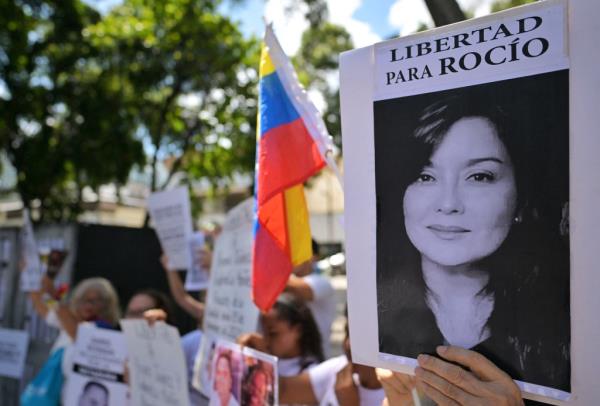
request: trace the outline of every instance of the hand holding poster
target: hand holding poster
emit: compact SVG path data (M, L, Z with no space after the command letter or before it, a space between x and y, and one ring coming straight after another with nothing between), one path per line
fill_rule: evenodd
M516 379L524 393L564 400L570 396L569 229L569 168L568 67L565 2L549 1L403 38L343 54L341 66L342 118L346 173L346 223L349 287L349 311L353 358L358 362L407 372L412 370L420 353L433 353L437 345L449 344L478 351ZM356 94L366 95L364 100L356 100Z
M78 327L73 359L73 369L70 373L67 381L66 396L65 404L85 406L94 404L109 405L126 405L128 401L127 393L128 388L124 381L124 373L127 354L123 333L117 331L99 328L90 323L83 323Z
M177 329L162 322L158 322L151 326L144 320L120 320L129 353L128 362L131 380L131 405L136 406L168 405L173 406L189 406L189 398L187 380L187 371L179 334Z
M187 269L191 261L190 256L189 241L192 234L192 222L190 210L189 195L186 187L181 187L151 194L147 201L148 208L164 253L168 256L170 269L174 270Z
M4 376L19 379L22 377L29 341L29 337L27 332L23 331L8 329L4 329L0 328L0 376Z
M23 212L23 224L20 237L22 249L21 258L24 262L24 269L22 270L20 282L21 290L27 292L40 290L41 286L41 280L43 273L42 265L39 256L32 225L29 216L28 210L24 209Z

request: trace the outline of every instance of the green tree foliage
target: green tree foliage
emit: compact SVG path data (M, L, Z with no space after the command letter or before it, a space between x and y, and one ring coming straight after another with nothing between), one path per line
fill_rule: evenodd
M21 1L0 1L0 82L3 89L0 102L0 148L4 149L17 172L17 189L25 206L39 205L40 219L59 220L73 218L81 211L81 197L84 186L96 188L107 182L125 182L133 164L143 162L143 150L140 142L134 139L131 112L121 100L118 79L88 61L98 52L82 35L85 26L99 21L100 15L79 1Z
M143 145L150 156L153 190L163 188L167 183L158 184L156 172L158 160L173 157L168 181L175 172L184 171L192 178L208 178L215 184L236 172L248 172L254 164L258 42L243 39L236 25L216 12L219 1L201 0L166 0L158 1L126 0L104 17L78 0L51 1L31 0L0 0L0 147L6 151L18 174L17 189L26 207L39 203L42 219L74 219L81 211L82 191L87 185L95 189L106 183L125 183L134 164L142 166L146 163Z
M504 10L510 8L515 7L534 2L535 0L496 0L492 5L491 10L492 12L496 12Z
M127 0L98 23L88 28L84 33L100 51L99 63L104 63L103 70L117 73L126 84L125 96L135 112L139 132L150 140L152 145L152 190L162 189L168 183L158 184L156 170L158 160L167 156L176 156L168 181L175 172L182 170L193 178L207 178L215 183L236 172L246 172L252 169L254 161L258 45L256 40L245 40L236 25L227 18L216 13L217 1L187 0L167 0L156 2L137 0Z
M326 108L323 114L328 131L338 145L341 143L341 126L339 112L339 88L337 82L339 59L340 53L353 48L353 44L349 34L343 27L326 22L317 25L311 26L303 33L300 48L294 60L295 64L298 68L299 79L307 88L317 90L323 97L326 104Z

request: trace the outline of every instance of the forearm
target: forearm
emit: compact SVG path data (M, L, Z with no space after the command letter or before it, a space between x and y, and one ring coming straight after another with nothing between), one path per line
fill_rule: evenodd
M75 340L77 331L78 321L69 308L66 304L61 304L56 308L56 313L59 320L62 328L71 338L71 339Z
M48 313L49 309L43 299L43 293L39 292L29 292L29 296L35 311L41 318L45 319Z
M204 312L204 304L201 302L195 299L186 291L178 273L176 272L167 271L166 275L170 290L175 302L189 314L198 320L202 319Z
M289 278L284 291L291 293L305 301L310 301L314 300L314 293L310 285L304 281L301 277L298 277L292 274Z
M279 377L279 404L295 404L314 405L318 404L318 400L317 400L313 390L309 375L306 372L299 375L288 377Z

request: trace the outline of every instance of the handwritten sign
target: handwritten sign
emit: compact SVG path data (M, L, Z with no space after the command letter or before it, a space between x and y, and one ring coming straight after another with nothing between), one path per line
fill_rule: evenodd
M189 241L192 234L192 221L190 211L189 195L186 187L180 187L171 190L152 193L147 200L148 209L152 218L162 249L168 257L170 269L176 270L183 269L187 269L191 260L190 256Z
M185 282L185 289L188 291L197 291L206 289L208 287L209 279L209 274L208 270L203 268L201 262L202 248L204 247L205 241L204 234L201 232L194 232L189 242L191 254L190 257L191 258Z
M211 272L211 278L207 298L206 311L203 330L234 341L240 334L256 330L258 318L258 310L251 299L251 287L250 283L253 216L253 201L249 198L229 212L223 225L223 230L216 243Z
M151 326L144 320L122 320L121 324L125 337L129 354L129 366L131 381L131 406L151 406L155 405L186 406L190 405L188 390L186 364L177 329L162 322L158 322Z
M216 337L235 341L237 337L243 333L256 331L259 313L251 298L251 287L250 283L253 216L253 199L248 199L237 206L229 212L223 225L223 230L216 242L211 271L211 275L207 298L204 326L205 338L201 345L195 365L193 385L208 396L209 394L200 372L205 371L213 342L209 337Z
M90 323L79 324L73 357L73 368L70 372L67 382L66 397L66 404L89 404L94 401L98 404L127 404L127 386L124 382L125 363L127 356L127 350L123 334L117 331L99 328Z
M25 263L25 268L22 272L20 282L21 290L27 292L40 290L41 286L41 280L43 272L36 243L32 226L29 218L29 214L26 208L23 212L23 224L20 235L22 250L22 257Z
M28 332L9 329L0 329L0 376L3 376L15 378L20 378L22 377L29 339Z

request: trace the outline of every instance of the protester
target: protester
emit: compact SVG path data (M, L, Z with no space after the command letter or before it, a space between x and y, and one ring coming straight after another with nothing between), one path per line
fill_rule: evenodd
M285 377L280 377L279 398L281 403L317 404L325 406L349 406L353 405L366 406L380 406L385 396L382 387L377 378L374 368L352 363L349 334L346 327L346 337L344 341L344 355L332 358L317 365L297 376ZM353 380L356 373L358 380Z
M324 360L320 333L310 310L302 300L289 293L283 293L278 299L270 311L262 314L260 318L263 334L253 333L245 334L239 337L238 343L278 357L278 368L280 376L294 376Z
M49 306L44 297L46 293L51 292L52 280L46 276L43 276L42 289L36 292L29 292L30 299L37 314L45 320L47 324L60 330L59 336L53 346L52 351L71 343L75 339L78 323L86 321L93 321L106 326L117 326L120 314L118 297L111 283L106 279L97 277L82 280L73 290L68 303L58 303Z
M169 297L160 291L153 289L144 289L137 292L132 296L127 305L124 317L129 319L146 317L150 321L162 320L166 322L167 324L174 325L175 323L173 318L174 310L172 303Z
M317 324L322 340L324 356L328 357L330 353L330 343L331 327L335 317L336 311L336 307L335 292L331 283L327 277L315 271L319 252L319 244L312 238L312 243L313 257L308 261L294 268L293 273L290 277L285 288L285 291L293 294L305 301L310 309Z

